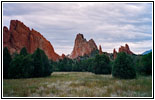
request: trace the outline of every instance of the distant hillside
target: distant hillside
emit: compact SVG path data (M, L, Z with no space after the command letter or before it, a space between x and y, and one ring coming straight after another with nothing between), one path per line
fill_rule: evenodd
M151 50L153 49L146 51L143 53L141 54L143 55L147 54L153 51Z

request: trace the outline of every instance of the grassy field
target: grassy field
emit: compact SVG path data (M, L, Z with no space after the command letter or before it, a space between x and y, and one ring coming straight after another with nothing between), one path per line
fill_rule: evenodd
M96 75L92 73L86 72L53 72L51 76L42 78L38 78L20 79L9 79L3 80L3 96L6 97L28 97L26 96L35 97L151 97L152 95L152 78L151 76L143 77L145 76L140 76L135 79L129 80L123 80L114 78L110 75Z

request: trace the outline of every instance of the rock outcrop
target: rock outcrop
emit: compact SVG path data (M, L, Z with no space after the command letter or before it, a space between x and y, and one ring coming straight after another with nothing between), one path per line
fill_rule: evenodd
M117 52L114 47L113 54L113 58L116 59L117 53Z
M45 52L49 59L51 59L55 61L59 59L60 57L59 55L55 53L54 49L50 42L44 38L41 34L33 29L31 30L21 22L17 20L11 20L10 25L10 29L9 29L5 26L4 25L3 32L3 47L7 47L12 55L14 52L18 52L19 53L22 48L25 47L26 47L27 51L30 53L32 53L38 48L42 49Z
M99 45L99 54L103 54L101 45Z
M74 59L80 56L89 55L95 50L98 50L96 45L93 39L91 39L88 41L84 38L83 34L79 34L81 33L77 34L75 41L74 48L70 56L71 59Z
M121 46L119 49L118 54L120 52L124 52L131 55L134 54L131 50L130 52L130 49L128 45L129 44L125 44L125 46ZM117 55L117 52L114 48L113 53L113 55L114 59L115 59Z
M62 59L64 59L66 57L67 58L64 53L63 55L62 53L61 58Z
M127 45L129 44L125 44L125 46L121 46L119 49L119 52L126 52L126 53L131 55L132 54L133 54L130 50L129 46Z

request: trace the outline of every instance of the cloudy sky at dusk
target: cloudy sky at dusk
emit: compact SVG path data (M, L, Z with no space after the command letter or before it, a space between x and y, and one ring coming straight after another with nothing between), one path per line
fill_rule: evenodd
M10 20L15 19L22 21L25 25L36 30L42 34L46 39L50 41L54 48L57 53L61 55L62 53L66 54L70 54L72 52L75 38L77 33L82 33L87 40L93 38L97 45L97 46L102 45L102 51L106 51L110 53L113 52L113 48L116 48L116 51L122 45L128 44L131 50L132 51L137 54L142 53L147 50L152 49L152 3L115 3L87 2L65 3L3 3L3 26L9 26Z

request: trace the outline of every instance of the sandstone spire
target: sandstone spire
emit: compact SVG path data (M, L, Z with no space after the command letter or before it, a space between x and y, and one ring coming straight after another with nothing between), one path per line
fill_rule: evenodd
M101 45L99 45L99 54L103 54Z
M117 51L115 49L114 47L113 54L114 59L116 59L117 53Z
M70 58L74 59L75 58L79 57L80 56L89 55L93 52L91 51L97 50L97 47L93 39L91 39L88 41L84 38L83 34L79 34L81 33L77 34L75 41L73 50L70 56Z
M128 45L129 44L125 44L125 46L121 46L118 51L119 52L124 52L131 55L134 54L131 50L130 52L130 49ZM114 48L113 52L114 60L116 58L117 54L116 50Z

